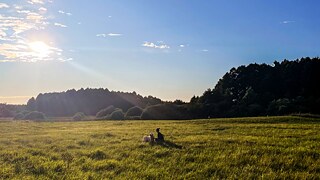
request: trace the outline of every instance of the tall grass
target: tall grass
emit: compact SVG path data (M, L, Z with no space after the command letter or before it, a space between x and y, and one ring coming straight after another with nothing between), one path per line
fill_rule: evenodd
M320 120L315 118L295 117L269 117L174 121L97 121L75 122L40 122L18 121L0 121L0 179L12 178L19 179L156 179L270 179L316 179L320 177ZM159 145L152 145L141 141L143 136L155 131L159 126L168 143Z

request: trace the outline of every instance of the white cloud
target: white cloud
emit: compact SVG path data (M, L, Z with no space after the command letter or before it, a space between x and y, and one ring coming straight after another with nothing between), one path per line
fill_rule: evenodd
M122 34L116 33L109 33L108 36L122 36Z
M104 34L98 34L95 36L100 37L106 37L108 35Z
M200 50L203 52L208 52L210 50L204 49Z
M0 3L0 9L3 8L9 8L10 6L4 3Z
M184 48L186 46L182 44L180 45L179 46L179 47Z
M23 7L15 4L16 5L13 5L15 9L19 10L23 9Z
M296 21L292 21L286 20L284 21L282 21L281 24L285 24L294 23Z
M54 23L54 25L59 27L66 28L67 26L63 24L59 23Z
M98 34L95 36L100 37L105 37L109 36L114 37L119 36L123 36L123 34L115 33L110 33L106 34L102 33L103 34Z
M153 43L151 42L147 42L147 41L143 43L142 46L145 47L160 49L168 49L171 47L163 43L163 41L158 41L158 44Z
M41 6L38 10L42 12L46 12L48 10L46 8L42 7Z
M29 4L44 4L44 1L42 0L31 0L27 1Z
M17 13L23 14L27 14L31 12L32 11L26 10L17 10Z
M59 10L58 13L63 14L70 16L72 15L72 13L63 11L61 10Z

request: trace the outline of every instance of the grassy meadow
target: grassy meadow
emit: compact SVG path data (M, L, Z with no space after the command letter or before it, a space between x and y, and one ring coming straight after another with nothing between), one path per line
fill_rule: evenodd
M318 179L320 175L320 120L315 118L287 116L285 117L267 117L199 120L175 121L107 121L59 122L41 122L0 120L0 179ZM153 145L142 142L142 137L154 131L159 126L168 143L160 145Z

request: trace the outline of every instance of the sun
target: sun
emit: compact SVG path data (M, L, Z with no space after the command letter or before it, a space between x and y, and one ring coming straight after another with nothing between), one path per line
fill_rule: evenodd
M45 43L41 41L35 41L30 43L29 42L29 47L31 51L32 55L40 58L48 57L52 52L52 48Z

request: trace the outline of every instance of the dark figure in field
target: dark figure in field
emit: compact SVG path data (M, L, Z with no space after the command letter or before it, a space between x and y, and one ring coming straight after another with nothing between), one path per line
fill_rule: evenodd
M157 128L156 130L157 134L157 138L155 138L155 141L158 142L164 142L164 135L160 132L160 128Z

